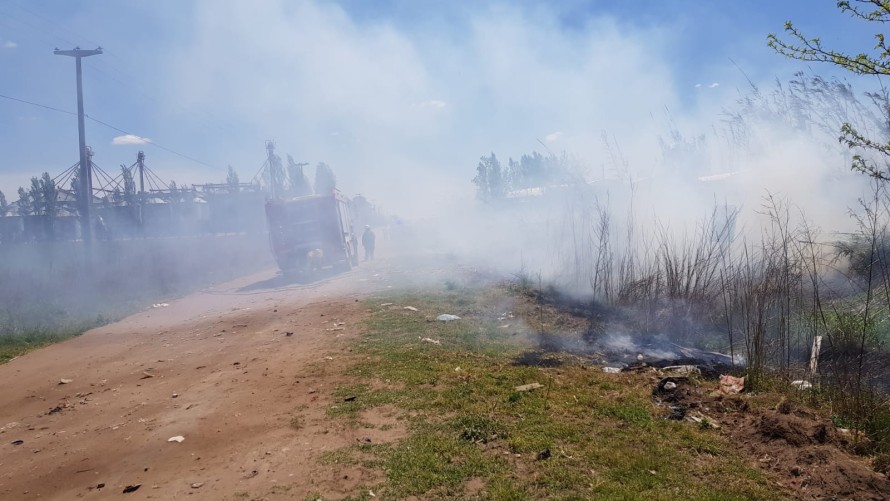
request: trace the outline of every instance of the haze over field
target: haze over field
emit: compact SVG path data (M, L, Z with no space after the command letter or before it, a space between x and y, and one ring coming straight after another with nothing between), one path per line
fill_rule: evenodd
M136 150L146 149L149 164L164 177L181 183L221 181L229 163L248 181L264 161L263 141L270 138L299 161L326 161L336 170L345 193L363 192L392 212L414 218L440 214L447 203L473 199L470 179L479 156L494 151L503 159L536 150L565 151L582 162L588 179L615 174L603 137L620 151L632 178L656 177L682 188L700 176L746 169L757 173L739 184L744 203L761 196L764 187L791 195L806 206L805 194L820 197L826 186L847 171L841 156L816 151L805 139L787 138L780 128L747 164L715 153L723 147L721 112L752 91L748 78L762 90L806 67L777 57L765 45L765 33L781 30L783 21L793 15L830 35L842 46L859 39L845 31L849 20L832 16L834 6L797 1L774 7L771 2L716 7L690 1L668 7L653 1L618 7L599 2L522 3L486 2L447 6L393 1L371 8L360 2L154 2L150 5L49 2L44 6L18 0L0 6L0 64L7 69L1 93L66 110L74 110L72 61L52 56L52 48L104 46L106 54L85 60L86 113L131 134L88 122L88 142L96 152L95 162L107 169L133 161ZM40 172L58 173L76 161L76 122L72 116L3 99L0 145L11 154L0 168L0 188L9 196ZM667 169L659 137L669 143L672 126L688 139L707 134L710 158ZM151 146L146 139L207 164L203 165ZM840 206L855 202L855 193L836 197Z

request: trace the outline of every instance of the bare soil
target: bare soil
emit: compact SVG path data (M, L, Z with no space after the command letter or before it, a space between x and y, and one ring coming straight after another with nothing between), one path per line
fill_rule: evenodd
M292 499L317 491L332 499L356 493L358 486L376 483L382 473L355 466L341 467L322 461L324 453L358 442L386 442L405 435L401 423L381 409L363 417L363 427L329 419L325 413L333 403L335 389L343 382L350 341L360 334L365 313L360 297L389 286L376 267L365 264L361 269L309 284L290 283L271 270L155 307L62 343L29 353L0 367L0 499L95 499L125 496L129 499ZM182 442L167 441L176 435L185 438Z

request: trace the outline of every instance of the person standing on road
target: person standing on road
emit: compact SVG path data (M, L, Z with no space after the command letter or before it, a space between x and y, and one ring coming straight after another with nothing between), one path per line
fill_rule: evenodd
M374 256L375 242L375 234L371 229L370 225L366 225L364 231L362 235L362 244L365 251L365 261L372 260Z

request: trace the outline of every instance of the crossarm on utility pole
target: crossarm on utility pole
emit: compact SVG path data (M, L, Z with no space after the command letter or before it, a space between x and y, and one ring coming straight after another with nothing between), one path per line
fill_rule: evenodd
M85 132L82 85L82 71L81 58L102 54L103 52L101 47L91 50L86 50L76 47L72 50L63 50L55 49L53 54L74 57L76 61L76 75L79 145L79 160L80 164L79 175L79 188L81 200L78 200L79 210L81 215L82 237L88 246L92 238L90 211L92 200L92 182L91 156L87 150L85 136Z

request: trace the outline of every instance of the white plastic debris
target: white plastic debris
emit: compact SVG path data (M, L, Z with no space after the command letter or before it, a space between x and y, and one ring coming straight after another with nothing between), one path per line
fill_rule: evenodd
M603 372L608 373L616 374L621 372L621 369L617 367L603 367Z
M701 374L701 370L697 366L693 365L678 365L676 366L667 366L662 368L661 371L667 373L677 374L684 375Z
M416 312L419 310L415 307L411 306L404 306L403 309L406 310Z
M667 390L671 390L676 389L677 385L676 383L670 381L664 384L664 389Z
M72 379L68 379L62 378L59 382L60 385L73 383L72 382L74 381Z
M168 442L175 442L179 443L183 442L185 438L184 437L180 435L181 436L174 436L168 439Z
M459 316L451 314L441 314L435 319L438 321L446 322L458 320L462 319Z
M157 303L152 305L153 308L160 308L167 307L170 305L167 303Z
M391 303L392 302L388 303L383 303L379 306L384 307L385 307L393 305L395 303Z
M803 380L796 380L791 382L791 385L801 390L805 389L809 389L813 386L809 381Z
M421 339L421 342L424 342L433 344L437 345L441 345L441 341L427 337Z

